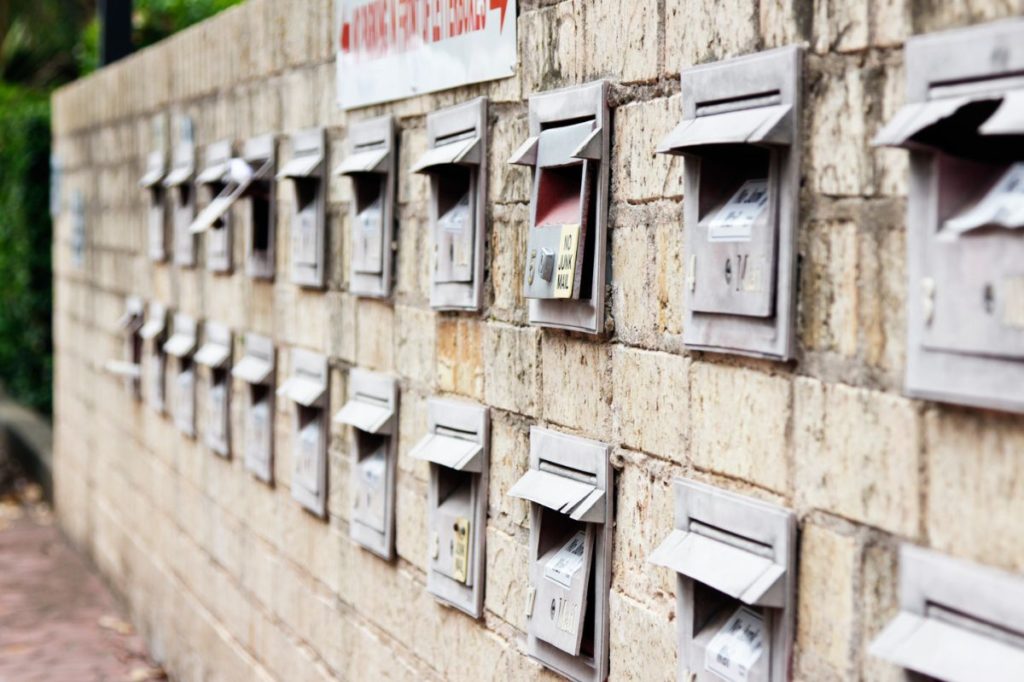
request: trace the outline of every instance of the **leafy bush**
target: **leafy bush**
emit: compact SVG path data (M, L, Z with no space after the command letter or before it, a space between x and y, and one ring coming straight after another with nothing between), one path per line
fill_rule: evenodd
M50 118L48 97L27 89L0 84L0 379L6 391L19 402L45 413L50 413L52 399L51 278L51 224L48 207L49 183Z

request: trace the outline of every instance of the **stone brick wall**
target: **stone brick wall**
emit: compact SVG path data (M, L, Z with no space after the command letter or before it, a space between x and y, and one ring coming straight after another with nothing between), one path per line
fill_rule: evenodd
M900 394L905 352L905 154L868 147L870 136L903 102L902 42L908 35L1020 13L1018 0L791 2L725 0L522 0L518 22L521 61L517 77L346 114L334 107L333 1L253 0L59 91L54 98L55 149L65 166L64 189L85 196L88 240L83 268L72 264L70 214L60 215L55 238L56 494L62 526L124 594L153 649L178 679L529 679L547 676L523 654L528 522L526 505L504 494L527 467L529 426L544 425L612 443L617 476L611 616L611 678L673 679L676 663L674 578L646 560L672 526L672 477L683 475L794 508L801 531L794 677L803 680L899 679L898 671L867 656L867 644L895 612L898 543L905 540L1002 568L1024 571L1024 424L1018 417L906 399ZM654 155L654 144L680 117L679 67L793 43L807 45L797 361L784 364L684 351L682 344L682 160ZM396 564L386 564L348 541L348 441L336 426L330 444L329 520L314 519L290 499L290 422L283 400L277 405L275 487L267 487L245 472L240 456L222 460L131 396L101 365L122 351L116 321L129 294L163 302L185 313L274 337L279 348L303 347L330 355L332 412L341 406L349 368L357 366L396 374L402 384ZM158 111L192 115L200 148L216 140L327 125L331 156L338 159L349 118L393 111L400 124L399 228L395 295L385 303L348 294L349 181L333 177L328 193L328 289L305 292L281 276L273 283L180 268L147 260L145 198L136 185L151 145L150 119ZM528 209L529 173L505 162L527 133L527 95L600 77L612 80L610 332L594 338L528 326L520 286ZM434 395L465 396L493 407L485 617L478 622L440 606L425 592L427 468L407 455L426 427L426 399ZM482 314L436 314L428 306L427 181L408 170L425 144L425 112L482 94L492 97L486 302ZM279 221L278 273L288 271L287 220ZM280 184L280 216L288 215L292 190ZM235 399L233 430L238 453L242 400ZM280 353L278 377L287 376L288 353ZM235 264L242 263L243 239L235 239Z

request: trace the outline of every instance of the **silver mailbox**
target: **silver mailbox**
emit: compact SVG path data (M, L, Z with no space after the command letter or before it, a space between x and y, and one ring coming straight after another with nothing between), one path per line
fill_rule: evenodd
M291 221L291 232L292 282L304 287L321 288L325 285L326 219L326 184L325 180L326 152L325 132L321 127L298 132L292 136L292 157L278 173L277 178L291 180L294 187L294 206Z
M190 267L195 265L196 239L190 228L195 217L196 198L193 183L195 168L195 148L193 122L190 118L182 116L177 119L176 138L172 155L172 169L162 182L168 192L173 230L173 260L176 265Z
M143 301L139 297L132 296L125 299L125 310L118 322L118 327L123 335L124 341L123 360L108 360L104 365L105 370L124 379L126 386L136 400L140 400L142 396L141 389L141 381L143 357L143 339L140 333L143 327L145 314Z
M299 349L293 349L291 353L292 374L278 390L277 395L294 403L293 428L293 460L291 489L292 497L308 511L322 518L327 518L327 444L328 436L327 419L329 374L327 358L322 355Z
M785 360L793 357L796 290L796 237L799 215L802 91L802 49L786 47L682 70L681 78L684 111L681 123L657 146L660 153L685 155L684 250L685 345L694 349Z
M204 324L204 342L194 357L196 363L207 368L208 378L205 409L204 442L215 453L224 457L230 456L230 396L231 392L230 373L232 350L232 335L230 329L225 325L209 321Z
M439 600L455 607L475 618L481 617L483 610L489 452L489 412L486 406L460 401L432 398L428 403L428 432L409 453L414 458L429 462L430 476L428 499L428 551L429 565L426 588Z
M187 436L195 437L195 365L193 358L197 343L197 327L195 319L181 313L174 314L172 334L163 345L164 352L175 359L173 398L173 418L178 429Z
M167 257L165 189L163 183L167 169L167 162L165 120L163 116L159 116L152 123L153 148L147 156L145 172L138 185L147 191L147 245L149 260L162 263Z
M608 675L609 637L608 602L611 574L614 488L609 446L593 441L532 426L529 469L507 494L530 501L530 582L527 604L529 656L570 679L602 682Z
M487 126L488 100L482 97L458 105L430 113L427 117L427 150L413 166L413 172L428 174L430 183L429 209L432 249L432 279L430 300L432 308L443 310L479 310L483 303L484 258L486 234Z
M916 680L918 675L943 682L1017 682L1024 679L1024 577L975 564L910 545L903 545L900 554L900 612L872 643L869 650L871 654L910 671Z
M395 226L396 180L397 153L394 119L389 115L350 123L347 144L347 155L334 170L335 175L348 175L352 180L350 261L351 265L350 292L361 296L383 298L390 296L392 283L394 230Z
M230 272L232 267L232 217L230 209L244 179L235 177L239 169L233 162L233 151L231 140L222 140L209 145L205 151L203 168L196 177L196 190L201 195L200 200L205 206L190 226L190 231L197 235L205 235L206 264L209 271L223 273Z
M254 279L274 279L276 264L276 196L274 180L276 165L276 140L274 135L268 134L248 140L244 146L242 159L251 171L251 183L243 195L248 205L246 239L246 273Z
M796 521L793 512L761 501L691 481L680 479L675 480L675 528L649 558L652 563L669 568L677 574L677 613L679 620L679 681L714 682L723 679L746 679L752 682L784 682L789 679L795 620Z
M597 333L604 330L606 262L611 123L607 99L607 81L598 81L589 84L533 95L529 99L529 138L512 156L510 163L533 167L533 175L528 242L525 257L523 293L529 300L529 316L531 324Z
M246 469L259 479L267 483L273 483L274 402L275 351L272 339L248 332L244 339L245 352L243 357L232 369L232 377L247 384L244 412L244 459Z
M163 414L166 407L166 356L163 347L166 336L167 310L163 304L150 301L145 322L139 331L139 335L143 343L143 376L147 401L157 414Z
M348 382L348 401L334 417L334 422L351 427L350 449L351 485L351 498L350 535L355 542L386 560L394 558L395 492L397 462L398 418L398 383L390 376L352 368Z
M1024 19L1018 18L975 27L910 38L906 43L907 103L877 135L875 144L908 148L911 152L908 212L908 348L906 390L912 396L1024 413L1024 146L1024 84L1019 75L1024 66Z

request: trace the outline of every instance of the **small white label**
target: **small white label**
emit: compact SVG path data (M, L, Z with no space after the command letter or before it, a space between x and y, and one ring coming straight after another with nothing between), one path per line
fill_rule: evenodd
M268 440L268 418L269 408L266 401L259 401L251 406L249 418L249 426L247 442L247 452L252 456L256 456L263 462L268 449L264 445Z
M708 239L712 242L747 241L751 240L753 224L767 208L768 200L768 183L766 179L747 180L741 186L711 220L708 226Z
M764 649L764 625L762 617L757 613L745 607L739 607L709 642L705 652L705 669L730 682L746 682L751 668L760 657Z
M306 425L301 431L299 437L299 452L294 465L295 475L303 486L312 493L319 493L318 466L320 451L320 431L319 424L314 421Z
M572 577L583 567L586 534L582 531L578 531L553 557L546 562L544 572L545 577L567 588L571 587Z
M461 233L468 218L469 206L469 194L465 193L460 199L457 204L445 213L438 221L442 229L449 232Z

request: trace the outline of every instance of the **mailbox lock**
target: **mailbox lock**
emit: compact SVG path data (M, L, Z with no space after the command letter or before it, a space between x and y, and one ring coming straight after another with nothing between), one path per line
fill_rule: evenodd
M730 284L732 279L732 266L731 259L727 258L725 264L725 268L724 273L727 284Z
M995 293L993 285L990 283L986 283L983 289L983 306L986 313L991 314L995 311Z
M436 560L439 556L439 546L440 542L438 533L434 532L432 535L432 543L431 553L432 559Z
M556 619L557 609L557 601L554 597L551 602L551 607L550 612L552 620Z
M554 270L554 252L545 248L541 248L541 256L539 269L541 278L546 281L551 281Z
M925 323L930 325L934 317L935 301L935 292L936 286L935 281L932 277L927 277L922 280L921 285L923 299L922 303L924 319Z

